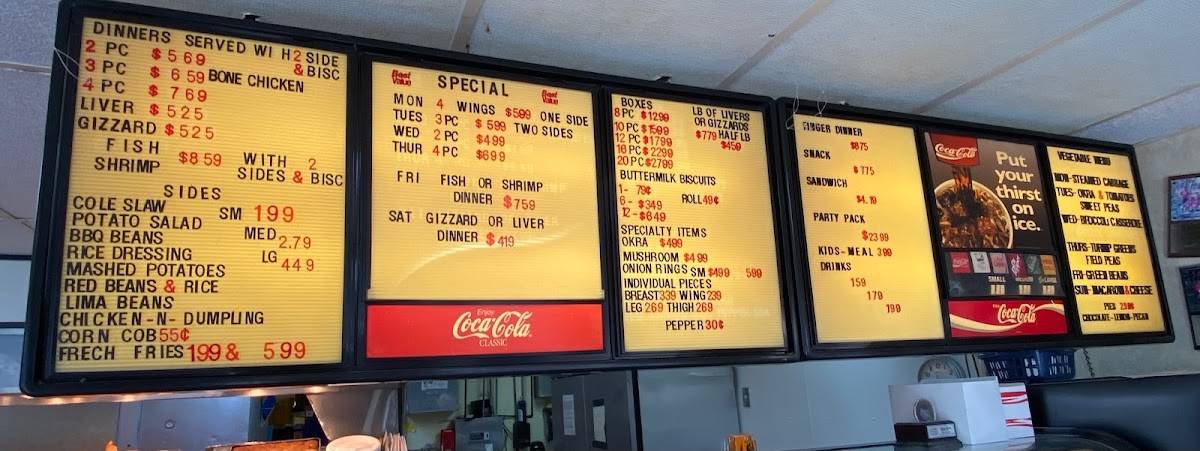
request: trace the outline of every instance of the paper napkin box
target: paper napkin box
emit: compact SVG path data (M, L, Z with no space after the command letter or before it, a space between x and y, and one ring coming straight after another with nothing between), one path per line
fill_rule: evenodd
M1030 410L1029 401L1025 384L1021 383L1006 383L1000 385L1000 391L1001 401L1006 423L1007 438L1012 439L1026 437L1032 437L1034 433Z
M893 385L889 387L893 423L949 420L954 422L959 441L969 445L1004 441L1008 439L1004 411L1001 403L999 383L995 377L933 381L919 384ZM932 412L921 412L926 418L918 418L916 404L923 399L932 404ZM931 414L935 418L927 418Z

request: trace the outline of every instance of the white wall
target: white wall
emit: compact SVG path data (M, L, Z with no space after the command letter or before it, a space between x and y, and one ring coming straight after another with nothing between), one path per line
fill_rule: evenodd
M916 383L918 369L927 356L813 361L789 364L747 366L737 367L738 396L742 430L755 438L761 451L840 447L890 442L894 440L888 393L888 385ZM743 405L742 389L749 389L750 407ZM954 356L965 365L963 356Z
M1175 343L1148 345L1089 348L1097 376L1127 376L1182 371L1200 371L1200 351L1194 350L1186 307L1178 271L1179 267L1200 263L1200 258L1167 258L1167 177L1200 172L1200 129L1137 147L1138 163L1154 238L1163 275L1164 287L1159 288L1166 293L1176 338ZM1077 361L1078 375L1085 362Z

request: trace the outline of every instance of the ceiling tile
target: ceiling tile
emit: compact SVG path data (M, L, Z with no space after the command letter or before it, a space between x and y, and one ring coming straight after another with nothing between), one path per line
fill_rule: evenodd
M1126 114L1122 114L1091 126L1075 134L1077 136L1101 140L1129 143L1136 143L1167 136L1200 125L1200 87L1194 87L1187 90L1136 109Z
M779 32L804 11L813 1L773 0L748 0L732 2L660 2L572 0L568 1L485 0L469 44L471 53L651 80L667 73L673 83L713 88L770 40L767 34Z
M0 177L0 207L19 218L31 218L35 216L45 135L44 134L50 80L48 75L7 70L0 70L0 98L6 99L0 105L0 138L0 160L4 169Z
M227 17L240 18L247 12L258 14L262 22L430 47L449 48L466 0L368 0L346 1L303 0L126 0L135 3Z
M1200 59L1197 47L1200 42L1200 29L1195 23L1200 14L1200 2L1163 2L1144 2L1080 35L1075 37L941 105L930 112L937 115L1062 133L1071 131L1138 106L1200 81Z
M33 231L24 225L17 222L5 219L0 219L0 254L15 255L30 255L32 251L33 235Z
M854 105L902 111L910 111L1020 55L1033 50L1075 27L1103 14L1118 2L1114 0L1076 0L1047 2L1040 0L1012 0L1000 2L961 0L931 2L850 0L834 1L734 85L734 89L774 96L797 96L813 100L844 101Z
M58 0L6 0L0 3L0 44L0 61L9 61L27 64L44 65L48 66L51 62L56 22Z

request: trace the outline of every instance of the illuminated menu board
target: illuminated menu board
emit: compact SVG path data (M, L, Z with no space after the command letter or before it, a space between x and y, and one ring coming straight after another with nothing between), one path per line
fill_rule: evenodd
M800 188L817 342L860 342L935 339L944 338L943 322L916 142L913 128L805 115L794 115L794 128Z
M952 338L967 338L1065 334L1067 330L1060 266L1044 193L1045 187L1035 148L1032 144L996 140L967 135L931 132L924 134L943 260L942 272L947 282L949 299L948 307Z
M344 54L268 42L89 18L83 21L76 89L58 309L52 361L56 372L113 371L332 363L341 361L344 250L347 58Z
M372 358L589 351L603 350L602 279L600 254L593 96L592 92L429 68L377 62L372 63L371 256L368 301L401 301L367 307L367 356Z
M764 348L779 348L785 345L782 307L780 294L763 112L616 94L612 96L612 117L616 178L616 215L618 220L621 309L626 352Z
M1049 160L1073 284L1082 334L1104 334L1164 331L1165 326L1152 257L1131 163L1129 156L1048 146Z

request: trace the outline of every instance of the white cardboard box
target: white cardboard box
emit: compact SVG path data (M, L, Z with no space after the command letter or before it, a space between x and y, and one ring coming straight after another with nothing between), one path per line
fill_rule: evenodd
M999 383L995 377L934 381L919 384L893 385L889 387L893 423L918 422L914 410L916 403L923 398L933 404L937 419L954 421L959 441L969 445L1004 441L1008 439L1004 413L1001 403Z
M1034 433L1027 391L1024 383L1006 383L1000 385L1001 402L1005 417L1007 435L1009 439L1013 439L1025 437L1032 437Z

